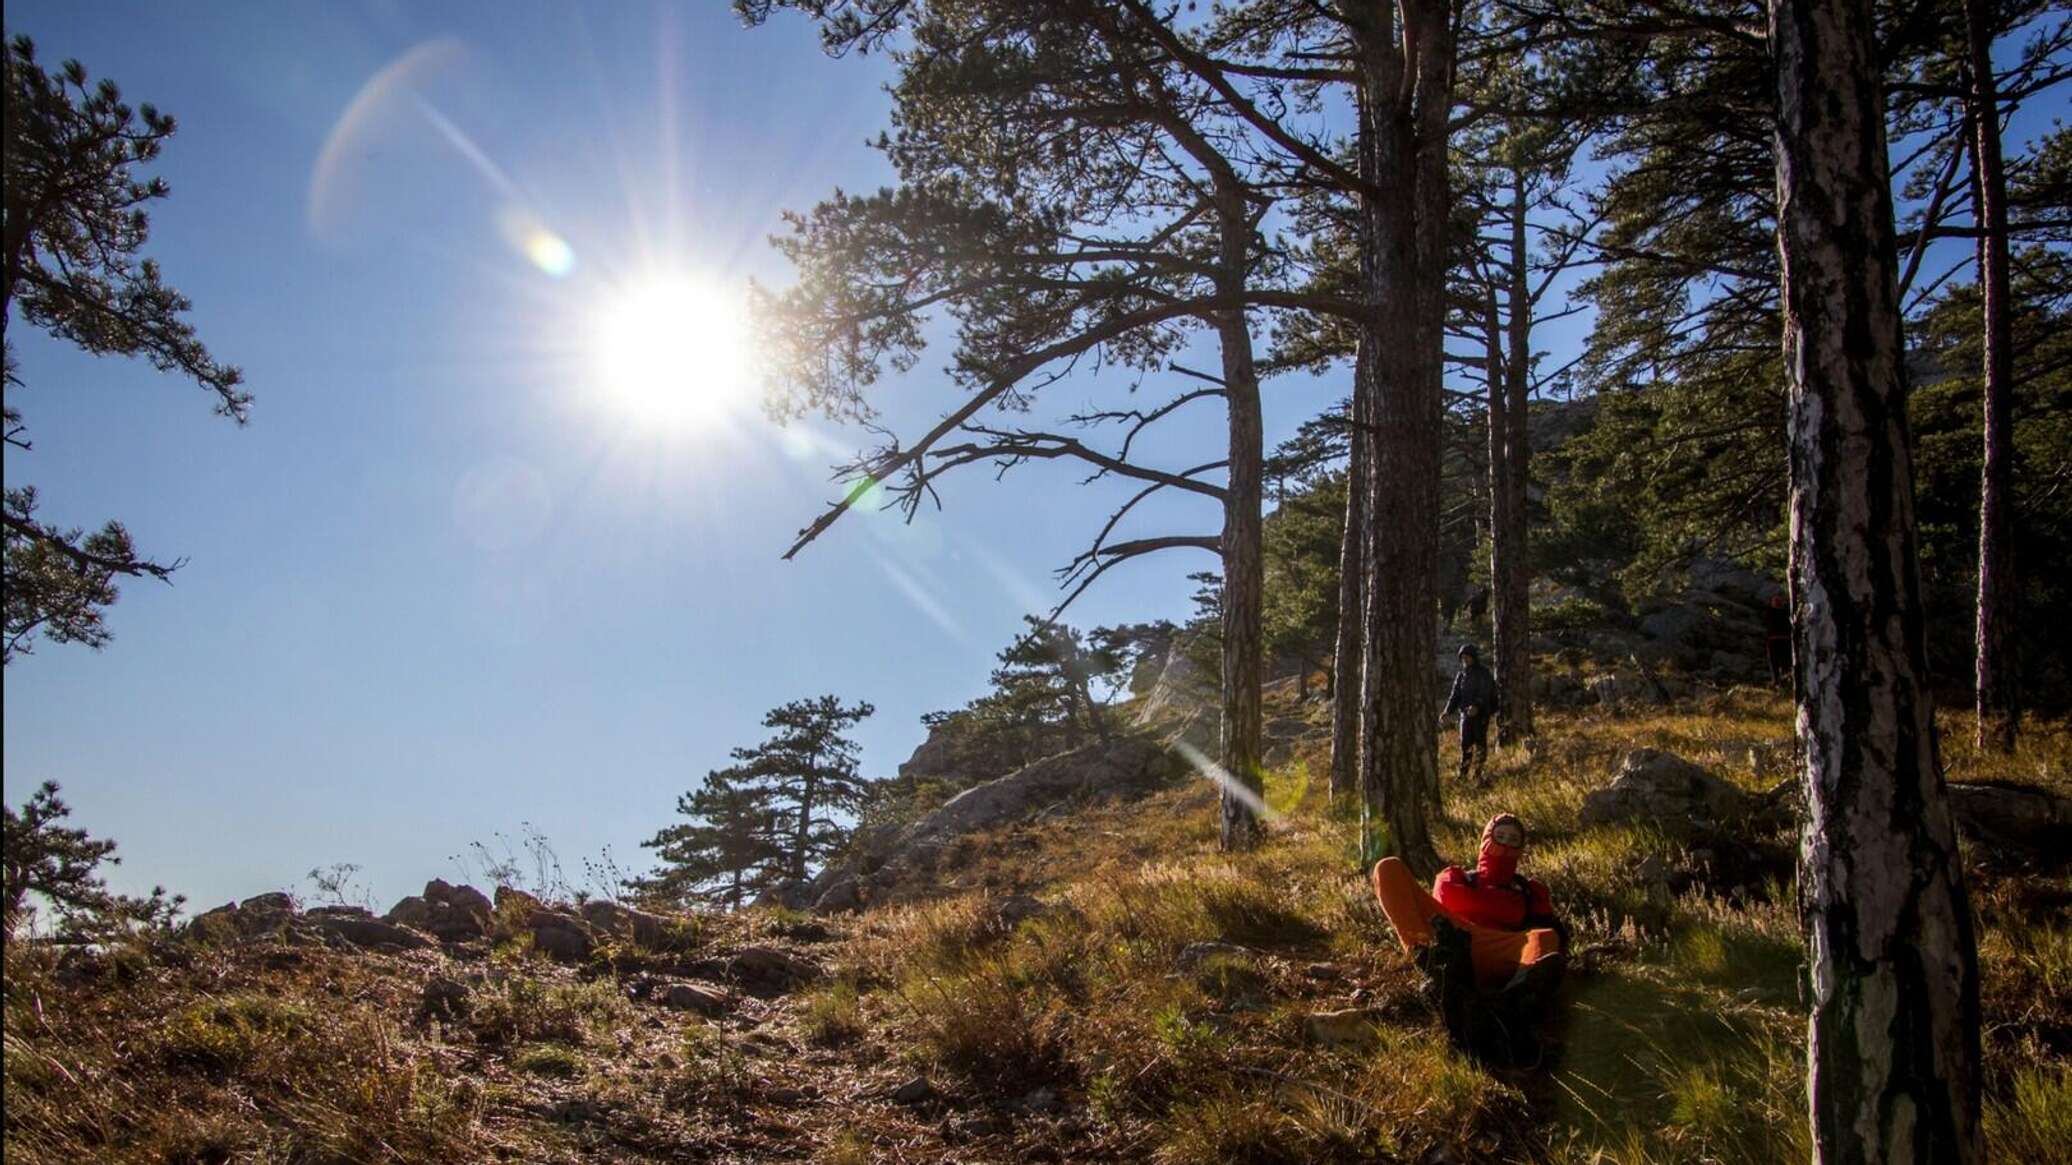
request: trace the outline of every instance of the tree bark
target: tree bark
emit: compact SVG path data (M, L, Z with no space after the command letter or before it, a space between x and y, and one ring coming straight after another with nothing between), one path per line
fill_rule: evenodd
M1532 302L1530 289L1525 176L1522 169L1512 169L1508 347L1508 366L1490 371L1491 575L1494 670L1502 712L1497 724L1499 744L1518 744L1533 734L1530 649L1527 496L1530 457L1528 419L1530 389Z
M1238 307L1217 313L1224 385L1228 405L1229 475L1222 543L1224 578L1222 609L1222 708L1219 763L1227 776L1220 794L1220 846L1225 850L1249 849L1258 843L1261 831L1257 808L1264 801L1261 765L1263 648L1263 556L1262 552L1263 430L1258 379L1246 312ZM1240 195L1226 193L1221 206L1220 295L1242 295L1252 226Z
M1896 254L1882 103L1869 0L1771 0L1769 34L1780 97L1776 134L1785 362L1790 374L1791 566L1798 721L1806 806L1798 886L1812 967L1808 1089L1816 1163L1969 1162L1981 1161L1978 980L1972 926L1937 754L1927 674L1904 390Z
M1339 616L1332 671L1333 709L1330 794L1334 802L1357 789L1363 662L1364 569L1365 507L1370 478L1371 442L1361 398L1357 396L1349 406L1347 504L1339 560L1340 579L1338 603ZM1373 358L1372 346L1362 345L1356 353L1356 383L1362 378L1357 366Z
M1374 427L1364 575L1361 773L1364 808L1387 826L1386 847L1427 878L1439 867L1427 817L1437 780L1434 685L1439 530L1438 515L1442 423L1443 302L1447 232L1447 123L1452 87L1453 46L1450 4L1428 0L1403 0L1401 37L1395 27L1396 7L1374 5L1346 9L1360 71L1362 170L1389 189L1365 192L1360 200L1361 272L1370 314L1358 342L1372 356L1357 362L1355 391Z
M2020 714L2014 629L2017 597L2011 523L2012 460L2011 371L2012 334L2009 313L2009 247L1996 79L1991 54L1991 10L1986 0L1964 0L1972 91L1972 173L1983 318L1982 410L1983 432L1975 641L1976 745L1981 750L2014 751Z

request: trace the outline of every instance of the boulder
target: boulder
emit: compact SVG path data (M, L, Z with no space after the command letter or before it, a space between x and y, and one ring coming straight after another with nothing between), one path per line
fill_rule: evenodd
M468 986L458 980L442 975L435 976L427 982L421 997L419 1012L425 1018L456 1019L465 1017L470 1009L471 992Z
M461 942L486 936L489 930L492 908L488 898L470 886L454 886L440 879L434 879L426 884L423 894L404 898L383 917L384 921L425 931L444 942Z
M593 929L654 951L679 950L689 945L689 931L679 919L674 919L603 900L591 900L581 907L581 916Z
M812 908L817 896L814 881L787 878L779 881L765 889L751 904L751 908L779 908L796 911L802 911Z
M917 1075L896 1088L890 1094L891 1099L896 1103L907 1105L919 1104L935 1094L932 1084L926 1076Z
M731 1007L731 1000L724 992L711 988L688 983L674 983L661 990L656 998L664 1006L678 1010L690 1010L709 1017L723 1014Z
M365 948L421 949L433 945L432 940L421 932L375 918L363 907L327 906L311 910L303 916L305 922L354 946Z
M297 909L297 903L293 896L285 892L271 892L259 894L244 900L237 905L240 911L280 911L292 913Z
M1267 721L1262 728L1266 737L1276 740L1288 740L1300 738L1308 734L1312 727L1308 721L1293 717L1283 717Z
M514 904L510 908L515 911L528 911L540 909L545 905L535 896L525 891L499 884L494 890L494 908L498 911L506 910L507 904Z
M1751 810L1753 799L1732 784L1669 752L1640 748L1626 754L1613 784L1585 795L1579 821L1586 826L1621 822L1630 822L1654 827L1671 836L1683 837L1737 821Z
M2047 789L2020 785L1951 783L1947 786L1952 814L1959 833L1973 847L1973 857L1992 863L2034 866L2048 871L2072 866L2072 800Z
M551 957L568 961L580 961L589 958L595 946L596 936L594 929L580 918L555 910L540 908L530 911L525 924L532 937L534 949Z
M817 979L822 969L816 964L776 948L759 946L744 948L733 956L728 965L729 974L735 981L753 989L781 992L799 984Z
M812 904L813 912L821 914L843 913L862 909L865 899L863 884L860 878L852 876L843 878L832 885Z

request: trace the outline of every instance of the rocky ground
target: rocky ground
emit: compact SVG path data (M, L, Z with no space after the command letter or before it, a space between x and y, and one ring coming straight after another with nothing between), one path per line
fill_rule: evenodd
M265 894L198 915L179 935L94 951L10 943L6 969L6 1155L16 1161L1463 1161L1517 1159L1630 1162L1801 1158L1799 943L1790 907L1790 763L1784 702L1761 692L1615 715L1611 708L1550 715L1535 750L1498 753L1489 789L1450 790L1441 842L1465 855L1480 822L1501 807L1533 823L1531 870L1548 881L1578 931L1579 956L1542 1064L1491 1067L1453 1053L1349 857L1351 825L1327 806L1318 783L1323 708L1276 689L1271 712L1284 748L1269 781L1271 839L1253 856L1215 853L1211 788L1143 739L1019 775L870 843L812 895L823 914L771 905L734 916L646 914L614 902L548 903L520 891L432 883L382 916ZM2072 882L2065 865L2067 726L2036 725L2017 758L1984 760L1948 733L1952 775L1978 786L1967 849L1983 939L1990 1129L1998 1159L2048 1159L2072 1111Z

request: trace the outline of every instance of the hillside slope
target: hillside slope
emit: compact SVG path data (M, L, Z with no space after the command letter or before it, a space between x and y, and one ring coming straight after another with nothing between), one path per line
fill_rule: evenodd
M6 953L6 1151L11 1161L1486 1161L1771 1161L1804 1157L1798 931L1789 899L1789 837L1673 839L1657 828L1578 825L1579 805L1635 746L1670 749L1755 793L1786 774L1787 707L1778 698L1738 693L1696 710L1548 717L1537 754L1498 753L1489 790L1455 792L1440 837L1447 854L1467 855L1481 821L1500 809L1521 813L1535 830L1527 868L1547 880L1577 928L1578 957L1547 1062L1532 1070L1488 1070L1454 1054L1350 857L1352 829L1322 804L1317 734L1297 735L1267 789L1277 819L1258 854L1217 854L1208 783L1185 780L1134 799L1053 805L1037 819L962 838L868 912L824 920L777 910L677 920L642 940L598 932L586 955L553 959L517 895L497 907L488 937L402 950L363 950L301 922L258 938L164 941L88 955L12 943ZM2050 1159L2072 1130L2072 879L2060 872L1975 871L1985 977L1989 1123L1995 1159ZM1983 762L1947 733L1953 777L2064 784L2072 755L2067 726L2035 726L2014 760ZM1268 714L1285 722L1323 716L1322 707L1283 701Z

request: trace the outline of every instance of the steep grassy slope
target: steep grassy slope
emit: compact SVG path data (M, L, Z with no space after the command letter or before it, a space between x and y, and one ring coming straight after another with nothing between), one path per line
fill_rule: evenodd
M1536 831L1528 868L1550 882L1590 951L1564 993L1559 1052L1541 1071L1491 1072L1453 1054L1350 857L1353 829L1321 803L1319 744L1307 742L1271 777L1272 838L1258 854L1218 855L1207 783L1171 787L1141 800L1059 807L1041 820L962 840L894 905L832 923L770 913L700 920L691 950L670 955L618 946L579 968L553 964L512 943L390 955L300 947L139 947L66 963L23 943L6 952L6 1150L11 1161L713 1160L932 1161L1767 1161L1804 1158L1798 936L1786 885L1760 882L1790 839L1773 836L1745 852L1700 854L1647 829L1577 827L1577 807L1631 746L1666 747L1759 791L1786 774L1787 708L1769 696L1735 696L1698 710L1627 717L1550 716L1537 753L1498 753L1491 787L1449 800L1441 845L1467 855L1481 821L1500 808L1523 813ZM2072 1134L2072 879L1980 873L1972 888L1983 925L1991 1133L1995 1159L2050 1160ZM664 1007L658 983L702 976L732 950L775 945L824 968L817 982L763 998L742 989L711 1017ZM2072 731L2038 725L2013 761L1982 761L1949 732L1951 775L2059 783L2072 771ZM432 980L464 984L466 1000L453 1008L425 1004ZM1275 716L1319 716L1321 708L1282 703Z

